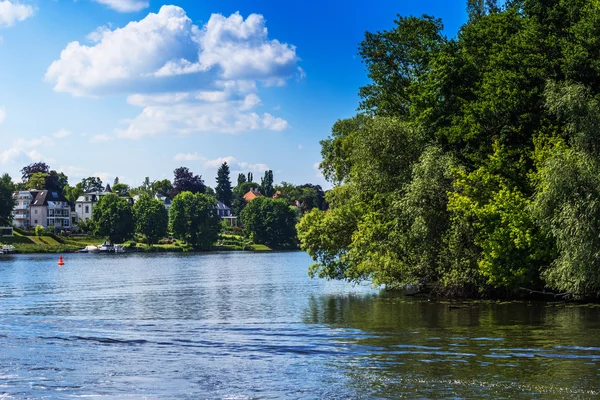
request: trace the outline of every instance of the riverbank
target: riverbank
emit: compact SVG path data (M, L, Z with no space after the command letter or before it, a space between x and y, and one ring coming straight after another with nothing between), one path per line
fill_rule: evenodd
M17 232L15 232L13 237L4 237L0 238L0 244L14 245L16 254L74 253L90 245L96 246L104 242L104 238L91 236L58 236L54 235L34 236L23 235ZM171 240L162 240L158 243L151 246L147 244L134 241L128 241L123 244L127 252L198 252L194 248L185 243L176 239ZM272 251L272 249L264 245L251 243L241 236L233 235L220 235L219 240L210 251L254 251L259 252Z

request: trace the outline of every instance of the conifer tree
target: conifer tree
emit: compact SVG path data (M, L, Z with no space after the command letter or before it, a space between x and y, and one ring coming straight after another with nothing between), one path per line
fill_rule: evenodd
M229 207L231 207L232 195L232 188L230 180L230 170L227 162L224 162L218 170L216 181L217 185L215 189L217 199Z

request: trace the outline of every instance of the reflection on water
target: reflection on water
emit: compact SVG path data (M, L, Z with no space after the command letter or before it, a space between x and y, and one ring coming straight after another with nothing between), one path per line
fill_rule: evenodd
M600 308L592 306L570 306L566 304L474 302L459 305L399 297L362 286L308 279L306 272L310 260L302 253L222 253L198 255L73 255L65 258L67 265L58 269L55 256L19 256L0 258L0 398L72 398L92 396L102 398L399 398L598 398L600 385Z
M505 302L471 302L458 305L397 297L383 294L378 296L311 296L304 318L305 323L359 330L360 334L346 340L345 344L361 349L361 353L347 359L343 366L355 385L362 389L379 388L378 394L387 397L400 393L430 397L470 397L474 396L511 397L589 398L600 396L600 307L539 303Z

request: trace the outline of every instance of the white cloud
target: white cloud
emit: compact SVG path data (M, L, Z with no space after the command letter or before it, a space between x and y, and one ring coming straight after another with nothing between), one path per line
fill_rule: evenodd
M71 135L71 132L67 130L63 129L60 130L54 133L53 134L54 137L57 138L61 139Z
M20 22L32 16L34 12L34 8L30 6L19 3L15 1L3 0L5 1L0 1L0 27L9 27L14 25L15 23Z
M234 156L228 156L206 161L204 164L207 167L213 168L217 168L221 166L225 161L229 165L231 170L236 171L264 172L270 169L266 164L260 163L255 164L241 161L238 161Z
M0 165L15 164L24 164L41 161L50 162L54 159L47 158L36 149L37 147L41 147L45 148L53 146L54 142L48 137L44 136L45 137L30 139L28 140L20 138L13 141L11 147L5 150L0 153Z
M88 172L89 172L87 169L76 166L72 166L68 165L66 166L60 166L57 170L57 171L62 172L70 178L75 178L79 177L83 178L89 176Z
M151 13L142 20L131 22L122 28L101 27L88 36L91 46L72 41L62 52L60 58L52 63L46 72L45 79L54 85L54 91L70 93L75 96L98 96L111 93L129 94L128 103L142 108L142 112L136 117L123 121L124 126L115 131L118 137L133 138L168 133L185 134L209 131L213 132L234 133L252 130L285 130L289 122L270 114L251 111L262 105L258 94L258 82L268 85L282 85L285 80L298 73L296 47L268 38L264 17L253 13L245 19L238 12L228 17L214 13L203 27L195 26L181 7L163 6L158 13Z
M303 149L303 145L300 144L297 146L298 150L302 150Z
M89 141L92 143L100 143L109 141L113 138L109 135L104 134L100 134L92 137Z
M178 153L174 158L174 160L179 161L202 161L206 160L206 158L200 154L198 153Z
M96 95L108 92L134 92L160 88L167 84L195 82L196 86L205 87L216 80L283 80L295 74L298 59L294 47L275 40L268 40L264 17L253 13L245 20L237 13L227 18L214 13L202 29L192 23L182 8L175 6L163 6L158 13L151 13L143 20L130 22L126 27L111 30L103 26L88 37L95 43L91 46L83 45L76 41L69 43L62 52L59 60L54 61L47 70L46 80L52 83L56 91L70 93L77 96ZM194 75L182 81L178 75Z
M6 114L5 111L4 107L0 107L0 124L2 124L4 122Z
M149 6L149 1L131 0L93 0L96 2L107 6L117 11L122 12L134 12L139 11Z

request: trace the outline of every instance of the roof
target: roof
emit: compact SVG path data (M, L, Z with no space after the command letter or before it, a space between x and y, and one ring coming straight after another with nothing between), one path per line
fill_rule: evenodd
M245 200L249 202L250 201L257 197L262 197L262 195L260 192L251 190L248 192L243 196Z
M60 193L61 192L56 191L43 190L38 192L31 205L32 206L41 206L48 205L48 202L67 202L66 198Z
M218 201L217 204L217 210L230 210L232 209L220 201Z

